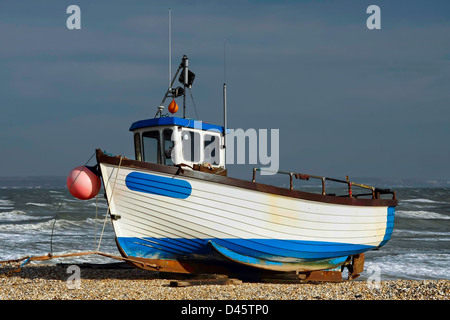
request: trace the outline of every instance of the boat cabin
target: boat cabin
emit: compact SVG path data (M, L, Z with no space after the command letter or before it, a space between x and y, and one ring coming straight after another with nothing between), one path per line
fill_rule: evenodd
M225 156L223 130L222 126L213 125L191 119L180 118L176 117L162 117L138 121L132 124L130 128L134 135L135 159L141 161L172 166L185 165L193 169L212 173L225 172Z

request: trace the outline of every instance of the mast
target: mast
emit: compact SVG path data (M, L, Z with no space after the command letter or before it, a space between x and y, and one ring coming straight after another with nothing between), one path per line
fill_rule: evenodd
M188 59L186 55L184 55L182 61L182 62L184 69L184 84L183 82L184 88L184 93L186 92L186 87L188 87ZM183 118L186 118L186 94L183 95Z

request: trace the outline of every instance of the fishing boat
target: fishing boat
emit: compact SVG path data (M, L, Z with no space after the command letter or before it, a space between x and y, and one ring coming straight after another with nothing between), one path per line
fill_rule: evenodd
M185 55L154 117L134 122L129 129L133 135L135 159L111 155L100 149L96 150L97 170L93 170L102 181L118 248L123 257L131 258L136 267L164 272L196 274L212 273L253 272L294 273L299 276L322 280L333 279L347 267L351 280L363 272L364 252L380 248L388 242L393 230L395 208L398 202L393 191L356 183L346 179L337 179L295 172L277 171L290 182L288 187L258 183L255 175L264 169L256 168L248 175L254 179L239 179L228 176L225 159L227 131L226 118L226 88L224 84L224 125L213 125L185 117L185 97L196 76L188 68L188 59ZM315 193L297 190L293 186L293 180L317 180L323 191ZM169 97L173 98L168 111L177 112L175 98L183 97L183 117L168 116L163 114L165 100ZM329 181L343 184L347 192L342 196L327 193L326 185ZM172 88L179 72L183 87ZM364 190L364 194L357 194L356 188Z

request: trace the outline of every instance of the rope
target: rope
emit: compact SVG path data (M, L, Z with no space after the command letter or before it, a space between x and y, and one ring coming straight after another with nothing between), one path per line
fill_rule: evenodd
M99 250L107 219L108 215L110 211L110 207L118 176L122 161L122 156L120 156L119 166L118 166L114 183L111 193L111 197L106 214L104 223L98 246L96 251L91 251L75 253L71 253L58 255L52 255L52 244L53 232L57 216L59 214L62 203L60 203L52 228L51 241L51 252L46 255L38 256L27 256L17 259L8 260L0 261L0 265L7 263L15 263L24 261L18 268L10 271L6 273L7 276L20 272L23 266L27 264L32 261L43 261L58 258L62 258L79 256L83 256L95 254L106 257L118 260L132 262L132 263L141 265L144 267L148 267L156 269L154 270L158 270L162 267L155 264L148 263L134 259L111 255L111 254L100 252ZM98 195L97 194L96 211L96 220L97 218ZM93 154L86 163L85 167L92 158ZM81 170L74 181L78 178L78 176L81 172ZM73 184L73 182L69 189L69 191Z
M199 119L199 115L198 115L194 100L192 93L190 88L188 88L189 90L190 96L193 103L194 108L196 115L197 119Z
M50 255L53 251L53 239L54 229L61 207L63 203L60 203L56 214L54 219L51 232L50 245ZM76 177L68 189L70 193L70 191L75 182L78 178L79 176L86 166L94 156L97 153L95 152L94 152L84 165L82 170L78 173Z
M101 233L97 249L97 251L99 251L103 235L107 219L108 215L109 211L110 213L110 208L112 201L113 196L117 180L118 174L119 171L121 166L122 160L123 159L121 155L120 158L120 159L116 174L116 175L113 187L111 193L111 197L108 204L108 208L106 213L104 222L103 224L102 233ZM109 180L108 183L109 185Z
M78 256L83 256L95 254L106 257L118 260L131 262L133 263L142 265L144 267L149 267L158 270L162 267L155 264L148 263L134 259L117 256L97 251L89 251L87 252L72 253L57 255L53 255L50 253L46 255L38 256L26 256L18 259L14 259L10 260L0 261L0 264L10 263L14 263L24 261L17 269L12 270L5 275L9 275L8 276L14 273L17 273L21 271L22 267L31 261L42 261L54 259L59 258L73 257Z
M96 196L96 206L95 213L94 230L94 248L96 243L97 242L96 238L97 230L97 225L98 209L98 193Z
M63 203L61 202L59 206L56 214L54 219L51 231L50 246L50 253L54 252L53 251L53 237L54 229L58 215L59 215L60 209Z

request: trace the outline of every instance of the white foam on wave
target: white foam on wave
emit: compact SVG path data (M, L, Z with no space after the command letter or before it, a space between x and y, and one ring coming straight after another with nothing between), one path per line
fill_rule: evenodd
M8 206L6 207L13 205L14 205L12 201L10 200L4 199L0 199L0 206Z
M402 200L400 202L417 203L421 203L438 204L444 204L448 202L437 201L429 199L419 198L416 199L412 199Z
M0 224L0 231L8 234L13 233L21 234L23 235L33 233L38 233L47 230L51 230L53 222L51 220L43 222L21 223L16 223L21 220L16 218L16 221L10 221L13 223ZM24 216L23 221L30 220L34 217L28 216Z
M450 275L448 272L447 266L450 262L450 254L446 253L436 253L410 252L401 254L381 256L366 261L365 266L365 270L375 270L376 267L380 272L381 280L390 279L412 279L416 280L433 279L450 279ZM362 274L366 277L371 276L370 273Z
M63 232L66 234L84 234L93 233L95 228L100 232L103 224L103 219L88 218L84 220L77 220L57 219L56 221L49 216L45 217L47 221L32 221L38 218L26 214L25 212L15 210L4 213L0 213L0 218L4 223L0 223L0 232L11 234L15 233L24 235L30 233L35 234L39 233L46 234L50 233L53 227L55 232ZM112 229L109 225L107 229Z
M34 206L45 207L54 206L53 204L41 203L28 202L27 204L26 202L26 205L30 205Z
M108 204L105 202L101 202L97 203L89 203L89 206L101 208L99 209L106 209L108 208Z
M16 221L24 221L29 220L34 218L26 213L26 212L18 210L11 210L13 211L0 212L0 218L2 222L6 221L10 222L9 221L13 222Z
M397 240L406 241L411 241L434 242L441 242L443 241L450 242L450 232L442 232L424 231L402 230L395 230L394 228L394 233L393 238L394 236Z
M418 230L397 229L394 228L394 234L397 235L401 236L402 235L407 235L426 236L431 236L429 237L436 236L449 236L450 238L450 232L438 232L434 231Z
M444 237L440 238L434 237L428 237L424 238L414 237L416 238L402 239L402 241L414 241L431 242L441 242L445 241L450 242L450 237Z
M441 219L446 220L450 219L450 216L429 211L411 211L397 210L395 213L396 217L406 218L423 219Z

